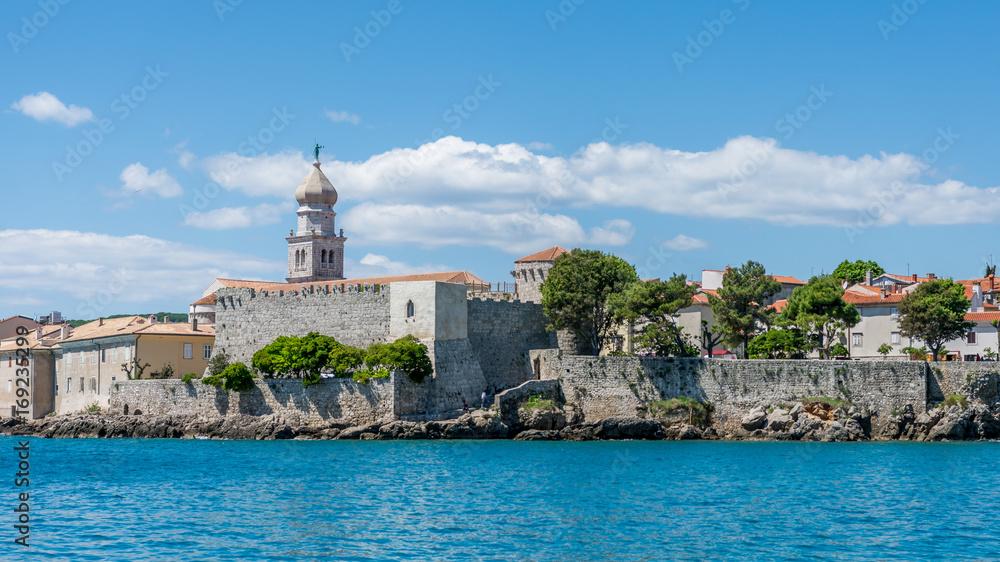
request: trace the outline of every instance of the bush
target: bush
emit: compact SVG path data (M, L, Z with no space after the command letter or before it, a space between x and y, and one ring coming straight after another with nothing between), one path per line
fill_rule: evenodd
M182 376L181 380L185 383L191 383L193 380L198 378L198 374L192 372L186 374Z
M892 350L892 348L889 344L883 343L878 347L877 352L883 355L883 356L887 356Z
M409 335L388 344L372 344L368 349L365 356L365 365L373 371L380 367L386 369L395 369L407 373L414 382L420 382L433 373L433 367L429 357L426 345L420 343L416 337Z
M831 347L830 352L831 357L845 357L849 356L849 351L846 346L842 343L838 342Z
M101 410L100 406L96 403L93 403L86 408L85 411L89 413L99 413Z
M280 336L253 355L251 362L252 367L259 372L269 375L286 375L290 377L307 377L311 380L317 380L322 369L326 367L331 353L342 345L333 338L315 332L311 332L305 336Z
M246 365L241 362L230 364L221 374L213 375L201 379L203 383L227 390L243 391L252 389L255 386L253 381L254 376Z
M960 406L964 411L967 407L967 398L961 395L953 394L947 394L942 406L946 407L955 406Z
M364 364L366 354L365 350L350 346L341 345L330 353L326 366L329 371L338 377L350 377L352 373L358 369Z
M555 410L555 405L553 400L549 399L544 399L540 393L532 396L523 404L524 410L543 410L550 411Z
M708 402L702 402L693 398L685 397L678 397L674 399L653 401L648 404L647 408L650 416L655 418L668 415L676 412L680 410L685 410L688 412L689 422L693 424L700 423L707 423L709 420L709 415L712 409L712 404Z
M223 350L212 355L212 356L208 363L208 373L210 376L219 375L230 365L230 356Z
M380 368L375 369L364 369L353 372L352 380L359 383L366 384L372 379L376 379L389 378L391 373L388 369Z

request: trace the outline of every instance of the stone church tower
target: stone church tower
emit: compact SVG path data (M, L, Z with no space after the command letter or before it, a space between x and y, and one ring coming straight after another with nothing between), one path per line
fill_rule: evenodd
M338 236L335 227L336 213L333 208L338 198L337 192L332 184L320 169L320 163L315 161L312 169L296 190L295 196L300 206L297 212L298 218L298 230L286 238L288 245L288 272L287 282L306 282L344 279L343 270L344 243L346 239L341 228Z

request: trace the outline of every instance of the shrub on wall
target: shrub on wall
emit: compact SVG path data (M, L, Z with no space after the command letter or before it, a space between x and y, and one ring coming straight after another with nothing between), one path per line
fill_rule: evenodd
M230 357L224 350L220 350L212 355L212 356L208 363L208 375L219 375L230 365Z
M253 380L254 376L246 365L241 362L230 364L221 374L213 375L201 379L203 383L227 390L243 391L252 389L254 386Z
M251 364L255 370L268 375L284 375L292 377L318 377L321 370L327 365L331 351L343 346L333 338L319 334L315 332L311 332L305 336L280 336L271 343L255 353L251 360Z
M366 352L365 363L372 370L379 368L400 370L408 374L414 382L420 382L433 373L433 367L429 357L426 345L420 343L416 337L409 335L388 344L372 344Z

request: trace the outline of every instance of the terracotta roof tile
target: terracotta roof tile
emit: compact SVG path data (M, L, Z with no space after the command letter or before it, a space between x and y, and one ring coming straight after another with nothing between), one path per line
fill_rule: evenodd
M190 304L193 306L204 305L212 305L216 304L217 300L217 293L213 293L196 301Z
M965 320L970 321L983 322L985 321L990 322L994 320L1000 320L1000 311L989 311L987 312L967 312L965 315Z
M558 256L571 252L559 246L555 246L515 260L515 263L536 262L550 262L555 260Z

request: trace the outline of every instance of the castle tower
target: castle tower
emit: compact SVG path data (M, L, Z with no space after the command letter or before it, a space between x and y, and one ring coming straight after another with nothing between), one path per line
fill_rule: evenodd
M287 238L288 246L288 282L306 282L344 279L343 270L344 243L346 239L341 228L338 236L335 227L336 212L332 209L339 198L336 189L320 169L320 164L317 159L312 170L296 189L295 196L300 206L297 212L298 218L298 229Z

